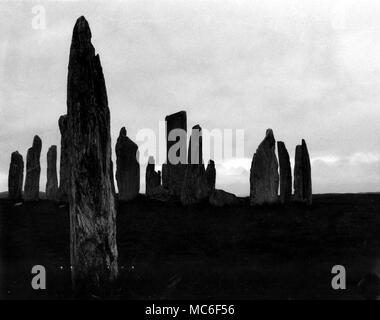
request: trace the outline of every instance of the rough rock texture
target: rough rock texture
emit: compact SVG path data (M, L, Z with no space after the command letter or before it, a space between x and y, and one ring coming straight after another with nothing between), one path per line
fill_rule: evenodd
M24 164L23 158L21 154L17 150L11 154L11 159L8 178L8 195L9 199L14 200L22 200L22 192Z
M280 172L280 202L284 204L291 202L292 188L292 180L291 167L289 155L284 143L280 141L277 142L279 162Z
M49 200L57 200L58 192L58 187L57 168L56 164L57 160L57 147L54 145L49 148L47 155L47 173L46 194L46 198Z
M309 155L307 147L305 140L302 140L302 144L296 147L295 161L294 174L294 198L296 201L304 203L310 205L312 204L312 188L311 171L311 167Z
M187 158L187 138L186 134L187 130L187 116L185 111L182 111L169 115L165 118L166 124L167 155L167 160L165 164L163 164L162 171L162 184L164 188L168 190L169 194L176 196L180 196L184 179L185 177ZM169 139L170 134L174 136Z
M207 166L206 170L206 174L207 184L210 191L214 190L215 188L216 179L216 175L215 162L212 160L210 160Z
M60 173L59 171L60 181L58 193L58 199L61 201L66 202L68 201L69 175L69 165L68 160L69 162L68 153L69 143L67 129L67 115L62 115L59 119L58 123L61 135L61 143L60 166Z
M234 194L226 192L222 190L217 190L216 188L211 194L209 198L209 202L212 206L219 207L230 206L234 205L238 203L238 199Z
M160 171L156 172L155 169L155 161L153 157L149 157L148 163L146 169L145 181L146 187L146 195L151 195L154 190L161 185L161 175Z
M124 126L120 131L119 137L118 137L115 149L117 158L116 163L116 177L118 188L119 196L119 200L126 201L134 199L139 193L140 187L140 166L138 160L138 148L137 144L132 141L128 136Z
M104 78L100 60L91 43L91 32L88 24L84 17L80 17L74 27L71 45L68 72L67 97L67 118L69 147L68 151L69 159L70 185L69 191L71 250L71 259L73 286L75 294L79 296L106 296L118 274L116 234L116 215L114 195L112 191L111 174L111 154L110 115Z
M28 149L26 161L26 174L24 190L24 201L35 201L39 200L39 188L41 167L40 166L40 157L42 145L41 139L36 135L34 138L32 147Z
M272 129L268 129L266 132L266 136L259 146L253 157L250 175L250 205L275 204L278 200L278 187L279 183L278 164L275 152L275 140Z
M207 182L206 173L204 165L202 159L202 140L201 129L199 125L193 126L191 137L190 136L188 159L188 164L186 170L185 176L180 197L182 205L186 206L196 204L201 202L209 196L209 190Z

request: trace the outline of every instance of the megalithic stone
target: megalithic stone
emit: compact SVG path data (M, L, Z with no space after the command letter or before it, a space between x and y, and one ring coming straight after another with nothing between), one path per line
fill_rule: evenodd
M169 194L176 197L180 196L185 175L187 163L187 116L185 111L182 111L169 115L165 118L166 124L167 159L166 163L162 167L162 184Z
M291 202L292 188L292 180L291 167L289 155L285 145L281 140L277 142L278 153L280 172L280 202L284 204Z
M39 200L39 188L41 167L40 166L40 157L42 145L41 139L36 135L34 138L32 147L28 149L26 161L26 174L24 190L24 201L35 201Z
M71 259L73 287L76 296L86 296L93 295L102 297L108 295L118 275L116 232L116 215L114 194L112 190L111 173L111 153L110 114L105 83L99 55L95 55L95 50L91 42L91 32L87 20L82 16L77 21L73 31L68 70L67 99L67 118L69 149L68 147L70 187L69 197L70 217Z
M206 171L206 175L208 187L210 191L216 190L215 189L216 179L216 175L215 162L212 160L210 160L207 166Z
M47 174L46 193L46 197L48 200L52 200L56 201L57 200L58 190L58 186L57 169L56 165L57 159L57 147L54 145L49 148L47 155Z
M150 155L146 169L145 181L146 189L146 195L150 195L154 193L154 192L161 184L161 175L160 171L156 172L155 169L155 162L154 158Z
M250 179L250 205L275 204L278 200L278 188L279 184L278 163L275 152L275 140L272 129L267 129L265 137L254 154L251 166Z
M9 199L14 200L22 200L22 194L24 163L22 155L17 151L16 151L11 154L11 159L8 178L8 195Z
M58 194L59 201L68 202L69 182L69 157L68 152L69 144L67 126L67 115L62 115L59 119L58 123L61 135L61 144L60 165L60 169L59 173L60 179Z
M302 140L302 144L296 147L295 161L294 176L294 197L296 201L304 203L308 205L312 205L312 191L311 168L310 159L307 146L305 140Z
M187 206L196 204L209 197L210 191L208 187L206 173L202 158L202 134L201 127L197 125L193 127L192 132L189 143L188 164L187 164L185 176L181 192L181 204Z
M134 199L139 194L140 184L140 166L138 160L139 155L138 150L137 144L132 141L127 135L125 127L122 127L120 131L119 137L118 137L115 149L117 158L116 163L116 177L119 194L119 200L126 201Z

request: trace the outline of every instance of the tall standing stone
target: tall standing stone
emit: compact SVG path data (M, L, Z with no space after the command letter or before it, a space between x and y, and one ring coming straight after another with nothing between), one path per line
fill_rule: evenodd
M23 158L21 154L20 155L18 151L16 151L11 154L11 159L8 178L8 195L9 199L14 200L21 200L22 198L22 192L24 164Z
M69 157L68 152L69 144L67 128L67 115L62 115L59 119L58 123L61 135L61 147L60 162L59 181L60 181L58 193L58 197L60 201L66 202L68 201L69 181Z
M148 163L146 169L145 181L146 189L146 195L150 195L154 193L161 184L161 175L159 171L157 173L155 170L155 161L153 157L149 157Z
M279 184L278 163L275 152L275 140L272 129L268 129L266 132L266 136L257 149L253 157L250 175L250 205L275 204L278 200L278 188Z
M116 177L119 194L119 200L126 201L134 199L139 193L140 185L140 166L138 160L139 153L137 144L132 141L128 136L124 126L120 131L119 137L118 137L115 149L117 158L116 163Z
M210 160L207 166L206 171L206 176L208 187L210 191L215 190L216 179L216 175L215 162L212 160Z
M67 122L69 147L68 151L70 184L69 191L71 251L72 276L75 294L81 296L95 295L105 296L108 292L118 275L116 234L116 215L114 195L112 191L111 174L111 154L110 115L104 78L99 55L95 55L95 51L91 41L91 33L88 23L84 17L80 17L75 24L72 37L68 70L67 99Z
M41 167L40 166L40 157L42 145L41 139L36 135L34 138L32 147L28 149L26 161L26 174L24 190L24 201L35 201L39 200L39 188Z
M291 202L292 188L292 180L291 167L289 155L284 142L279 141L277 142L279 162L280 172L280 202L284 204Z
M57 159L57 147L54 145L49 148L47 155L47 173L46 194L46 198L49 200L57 200L58 190L58 186L57 169L56 165Z
M201 127L197 125L193 127L192 132L189 143L188 162L187 166L184 180L181 192L181 203L186 206L196 204L207 198L209 196L210 192L207 181L206 173L202 158L202 134Z
M168 190L169 194L178 197L180 196L185 175L187 163L187 115L185 111L182 111L169 115L165 118L166 124L167 162L162 167L162 184L165 189Z
M302 144L296 147L295 161L294 174L294 197L296 201L304 203L310 205L312 204L312 188L311 171L311 167L309 155L307 146L305 140L302 140Z

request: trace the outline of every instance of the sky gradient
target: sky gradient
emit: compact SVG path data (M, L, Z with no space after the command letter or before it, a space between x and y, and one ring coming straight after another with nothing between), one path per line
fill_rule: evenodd
M124 125L133 141L140 129L150 128L158 132L159 121L163 121L166 115L182 110L188 111L188 128L196 124L208 129L243 129L245 133L244 156L217 161L217 187L245 196L249 194L249 170L252 157L267 128L272 128L276 139L285 142L293 162L295 147L304 138L307 142L312 162L313 191L317 193L334 192L380 192L380 3L376 1L307 1L303 0L253 1L216 1L148 0L143 1L2 1L0 7L2 14L0 44L0 191L6 191L11 152L17 150L25 157L36 133L42 138L41 171L40 189L44 192L46 180L46 153L51 144L60 145L60 135L57 123L59 116L66 113L66 90L68 58L72 32L76 19L83 14L90 24L93 44L100 57L105 77L111 114L111 127L113 150L120 128ZM46 12L46 29L33 29L33 8L41 4ZM141 192L144 188L145 164L141 168Z

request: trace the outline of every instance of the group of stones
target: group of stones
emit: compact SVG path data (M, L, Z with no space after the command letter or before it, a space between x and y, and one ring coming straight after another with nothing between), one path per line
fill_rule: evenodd
M58 189L56 165L57 154L55 145L49 149L48 156L46 194L52 199L68 200L70 215L70 251L74 292L80 296L104 296L108 294L118 276L118 255L116 241L116 220L115 191L111 153L110 114L105 83L99 56L91 43L91 33L88 23L84 17L80 17L76 22L73 32L69 58L67 88L67 115L61 116L59 123L61 138L60 186ZM146 187L148 196L162 196L166 194L179 197L184 205L195 204L209 197L211 203L222 203L233 202L236 197L220 190L215 190L215 164L211 160L206 170L202 160L202 141L201 128L194 125L189 144L188 163L181 162L174 164L169 161L162 167L162 175L156 171L152 157L146 171ZM268 130L267 134L253 158L251 172L251 204L276 203L279 180L277 160L275 154L275 142L272 131ZM121 200L134 198L139 191L139 177L138 148L127 136L126 130L122 127L116 146L116 176ZM311 191L310 162L305 142L296 149L295 178L294 177L295 197L311 203ZM24 200L37 200L39 192L41 140L37 135L27 154ZM18 152L14 152L11 157L9 177L9 196L14 199L21 199L24 164L22 157ZM291 179L289 157L283 144L279 143L280 173L280 198L285 202L289 200L291 191ZM166 117L167 135L175 128L187 129L185 111ZM168 154L170 147L177 142L167 138Z
M292 177L290 160L289 155L284 142L280 141L277 142L278 155L279 161L277 159L275 152L276 142L272 130L268 128L266 135L253 156L250 175L250 205L274 204L278 202L285 204L289 203L292 199ZM303 203L308 205L312 205L312 195L311 168L309 154L305 140L302 140L302 144L296 147L294 171L294 201ZM280 195L278 198L278 192L280 184Z

